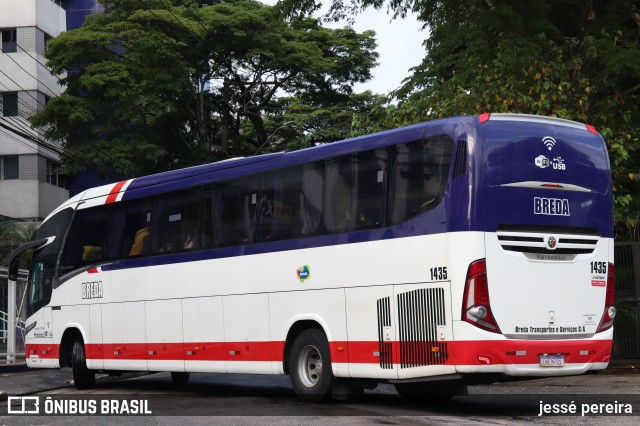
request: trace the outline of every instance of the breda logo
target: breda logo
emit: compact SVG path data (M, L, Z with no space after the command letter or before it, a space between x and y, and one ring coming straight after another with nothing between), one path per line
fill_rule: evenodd
M534 214L539 215L562 216L570 216L569 205L568 199L549 198L543 197L534 197Z
M557 241L555 237L554 236L551 236L547 237L547 242L546 240L547 248L550 250L555 250L555 249L557 245Z

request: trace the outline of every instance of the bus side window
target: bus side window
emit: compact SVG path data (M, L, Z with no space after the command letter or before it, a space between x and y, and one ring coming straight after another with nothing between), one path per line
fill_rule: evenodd
M204 190L203 214L203 226L201 244L202 248L213 248L223 246L222 217L225 208L222 202L222 193L219 186L207 185Z
M202 192L199 187L165 194L158 197L156 205L155 218L152 233L152 254L159 254L196 249L200 247L200 209Z
M341 231L348 231L354 229L355 219L355 193L357 189L355 183L355 176L357 164L357 160L355 155L348 155L327 161L325 167L325 180L324 225L326 230L330 232Z
M349 231L383 226L384 220L384 200L385 188L386 150L382 149L347 155L327 161L325 169L325 183L324 224L327 231Z
M110 229L109 260L113 260L148 255L149 251L151 232L152 204L149 199L141 199L116 203L112 205L112 211L109 229Z
M258 199L258 185L256 180L251 178L226 183L219 185L221 202L218 206L223 206L220 217L221 221L222 237L221 241L223 246L231 246L249 244L254 241L255 222Z
M383 149L364 152L358 154L357 187L357 203L355 223L356 228L373 228L383 226L384 222L385 177L386 175L387 151Z
M453 142L447 135L441 135L428 138L423 141L417 141L391 146L391 160L389 174L389 187L388 216L390 224L396 224L433 208L437 206L442 198L445 189L452 156Z
M313 235L321 231L322 207L324 180L324 163L311 163L303 165L302 177L301 204L300 202L302 224L301 231L301 235Z
M302 214L300 205L301 201L300 196L302 189L302 167L296 167L261 176L259 180L262 182L257 211L258 215L256 234L257 242L281 240L300 235L302 228Z
M103 205L84 209L78 209L74 215L73 222L66 240L60 260L59 271L59 277L73 271L104 260L107 251L108 231L109 206Z

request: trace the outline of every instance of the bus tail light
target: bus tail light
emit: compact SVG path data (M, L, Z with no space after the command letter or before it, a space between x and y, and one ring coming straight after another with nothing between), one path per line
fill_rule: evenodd
M470 264L467 274L463 300L462 315L462 320L470 323L480 328L491 332L500 333L500 330L493 316L490 305L488 287L486 268L486 259L480 259Z
M597 330L597 332L605 331L612 327L616 313L616 309L614 306L614 265L611 263L608 264L607 274L606 295L604 311L600 324Z
M483 113L478 116L479 122L480 124L484 123L490 119L491 114L489 113Z

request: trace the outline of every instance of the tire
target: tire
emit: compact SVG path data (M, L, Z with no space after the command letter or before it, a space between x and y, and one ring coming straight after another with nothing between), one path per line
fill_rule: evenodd
M331 392L334 381L328 343L325 335L320 329L307 329L297 336L292 345L288 357L288 363L290 379L296 394L301 401L315 403L331 399Z
M74 341L72 348L72 368L74 383L78 390L90 389L94 387L95 383L95 372L87 368L86 359L86 354L83 340L79 339Z
M171 377L173 384L178 385L183 385L187 383L189 381L190 377L190 373L188 372L171 372Z
M456 382L445 382L432 381L428 382L398 383L394 385L399 394L409 400L416 402L440 402L448 400L455 396L462 395L468 395L467 386Z

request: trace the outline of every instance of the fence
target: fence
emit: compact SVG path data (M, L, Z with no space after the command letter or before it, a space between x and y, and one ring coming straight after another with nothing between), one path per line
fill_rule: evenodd
M640 242L617 242L615 246L615 278L616 306L617 312L614 325L614 338L613 359L640 359Z
M9 301L8 282L8 274L6 268L0 268L0 364L6 357L7 361L14 360L16 355L21 355L25 353L24 342L24 337L26 314L26 309L24 309L24 299L26 292L26 285L27 271L21 269L16 284L16 289L15 300ZM15 311L18 315L15 330L9 330L9 303L15 303L16 309ZM11 337L14 338L15 346L15 350L8 354L8 342Z

